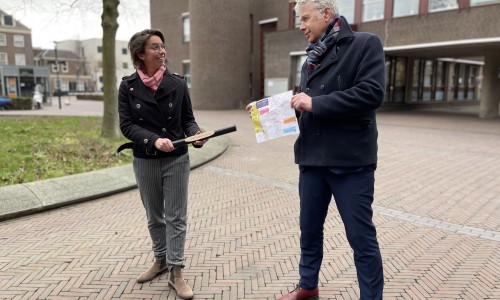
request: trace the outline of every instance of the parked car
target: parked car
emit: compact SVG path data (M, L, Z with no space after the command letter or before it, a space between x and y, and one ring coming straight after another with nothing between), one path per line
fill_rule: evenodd
M1 97L0 95L0 110L8 109L12 108L12 102L10 98L2 95Z

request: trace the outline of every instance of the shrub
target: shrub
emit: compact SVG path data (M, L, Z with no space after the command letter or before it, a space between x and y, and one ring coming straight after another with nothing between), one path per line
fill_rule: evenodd
M101 94L80 94L78 95L77 96L77 100L88 100L103 101L103 95Z
M33 102L32 98L28 97L18 97L10 99L12 100L12 107L13 109L22 110L31 110L33 107Z

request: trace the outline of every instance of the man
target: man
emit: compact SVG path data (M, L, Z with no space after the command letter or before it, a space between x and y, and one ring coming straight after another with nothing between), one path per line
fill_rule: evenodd
M361 299L382 299L383 283L383 272L381 255L372 218L373 213L374 177L377 160L377 131L375 111L383 102L385 90L385 58L380 40L373 34L352 32L346 19L338 15L338 8L335 0L298 0L295 7L301 21L300 29L305 35L309 43L307 50L308 57L302 69L299 93L292 97L291 105L296 111L299 121L300 133L294 147L295 161L299 166L300 221L301 237L301 257L299 266L300 282L292 292L280 298L282 300L319 299L318 278L323 256L323 227L332 195L344 224L347 238L354 254Z

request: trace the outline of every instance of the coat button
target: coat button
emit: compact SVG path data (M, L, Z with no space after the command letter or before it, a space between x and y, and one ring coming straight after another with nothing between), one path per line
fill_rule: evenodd
M166 132L166 128L162 128L162 131L165 132Z
M305 93L306 91L306 93L310 91L310 88L306 88Z
M136 108L140 108L142 106L140 104L136 104Z
M324 90L325 86L326 85L321 85L320 89L323 90Z
M169 103L169 107L172 107L173 106L172 103Z
M318 137L321 133L321 131L320 130L316 130L316 134Z
M146 144L148 143L148 139L144 139L143 143Z
M168 117L168 120L172 119L172 117Z

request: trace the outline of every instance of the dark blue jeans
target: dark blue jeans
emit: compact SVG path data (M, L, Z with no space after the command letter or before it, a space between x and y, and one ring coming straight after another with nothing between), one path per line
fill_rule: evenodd
M319 273L323 257L323 240L324 236L323 229L330 202L333 196L344 225L348 241L354 253L354 259L361 296L361 300L376 299L382 299L383 283L384 285L382 261L375 227L372 221L373 211L371 206L373 201L374 189L374 176L376 165L360 167L308 167L300 166L299 188L300 202L301 256L299 268L300 278L300 286L306 289L315 288L318 284Z

